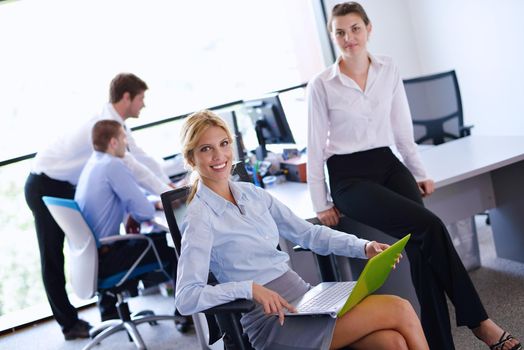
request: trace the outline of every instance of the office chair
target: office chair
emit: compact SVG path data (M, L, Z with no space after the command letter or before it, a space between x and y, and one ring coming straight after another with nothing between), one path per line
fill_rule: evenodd
M240 320L242 313L250 311L255 307L255 303L250 300L240 299L227 303L202 311L206 316L207 321L210 334L209 339L209 346L222 337L226 349L252 350L252 348L246 335L244 335ZM182 235L179 228L178 222L181 222L185 214L186 200L190 190L190 186L186 186L165 192L161 194L161 198L168 225L174 244L177 258L179 258L181 250L181 239ZM210 271L209 275L208 284L217 284L216 279Z
M461 96L455 71L451 71L404 80L404 85L413 121L415 142L418 144L431 144L436 145L444 143L448 141L470 135L474 125L464 126ZM478 214L486 216L486 224L490 224L489 214L487 212Z
M411 113L414 126L414 134L416 143L421 144L425 143L437 145L455 139L470 135L470 131L473 126L465 126L464 124L461 97L455 70L411 79L407 79L403 81Z
M131 315L128 306L126 299L130 292L125 288L131 281L147 273L155 271L163 271L163 266L157 251L150 238L140 234L106 237L98 240L86 222L76 202L72 200L45 196L43 200L55 220L66 235L69 249L71 282L74 291L81 299L90 299L97 293L110 292L117 297L117 309L121 319L104 321L89 332L93 339L84 347L84 350L90 349L99 344L102 340L119 331L125 330L138 349L146 349L146 346L136 327L139 324L147 322L151 325L155 325L156 321L165 320L173 321L177 318L173 315L155 315L151 310L145 310ZM124 240L146 240L148 244L144 251L128 270L109 276L103 279L98 279L98 248L103 244ZM139 265L150 249L156 256L157 262L148 264Z

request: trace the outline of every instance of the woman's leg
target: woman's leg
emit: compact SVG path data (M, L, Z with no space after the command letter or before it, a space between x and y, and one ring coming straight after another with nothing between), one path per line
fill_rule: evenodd
M381 350L407 350L409 349L403 336L399 332L391 330L380 330L372 333L362 338L351 345L351 350L364 350L368 349Z
M331 345L332 350L346 346L358 345L359 341L371 342L379 345L385 336L394 336L394 333L381 333L381 331L394 331L400 334L404 340L408 349L429 349L426 339L419 320L414 310L409 302L396 296L382 295L371 295L366 298L336 322ZM397 344L403 344L397 340Z
M479 318L469 319L464 314L469 315L469 310L461 307L463 304L460 297L452 299L452 302L458 306L455 307L456 313L456 317L459 325L466 325L471 328L474 334L488 345L497 343L504 331L503 329L490 319L485 319L478 323ZM398 164L394 172L391 173L384 185L395 192L423 205L422 199L417 185L414 179L406 168L402 164ZM458 256L446 230L445 234L447 249L452 250L452 255L458 258ZM506 348L510 349L519 343L517 339L512 339L506 343ZM461 270L465 270L459 257L454 264ZM469 288L473 297L479 299L477 303L482 304L476 292L471 292L474 288L472 284ZM453 290L449 290L450 284L445 284L447 295L453 295ZM465 279L470 283L469 274L458 271L458 274L463 274Z
M343 186L339 186L331 193L338 209L349 217L380 230L399 239L408 233L413 235L405 248L410 262L413 283L421 306L421 320L429 343L433 349L454 349L447 305L444 292L446 291L457 308L457 322L464 325L477 324L488 317L487 316L469 277L462 264L441 221L433 214L417 202L374 182L362 180L346 181Z

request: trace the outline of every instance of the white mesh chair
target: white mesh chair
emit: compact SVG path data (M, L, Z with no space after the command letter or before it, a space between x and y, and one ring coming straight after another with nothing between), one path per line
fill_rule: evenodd
M151 310L145 310L131 315L126 300L129 293L125 288L126 283L146 273L157 271L164 271L162 262L151 239L143 235L112 236L98 240L86 222L76 202L72 200L45 196L43 200L55 220L64 232L68 243L70 259L70 278L73 290L77 296L83 299L89 299L95 296L97 292L105 292L109 291L117 297L117 308L121 319L104 321L90 331L92 341L84 347L84 350L91 349L109 336L119 331L126 330L130 338L139 350L147 348L136 326L147 321L151 325L156 325L156 321L165 320L173 321L177 318L173 315L155 315ZM98 280L98 247L102 244L125 240L137 240L147 240L147 245L144 250L134 263L126 270L102 279ZM154 253L157 259L156 263L140 264L142 260L151 249ZM166 274L167 278L171 277Z

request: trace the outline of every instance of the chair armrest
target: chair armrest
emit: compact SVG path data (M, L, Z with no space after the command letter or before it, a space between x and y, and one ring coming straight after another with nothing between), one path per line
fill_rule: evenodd
M244 312L248 312L255 308L255 302L251 300L243 299L237 299L237 300L216 306L202 311L202 313L212 315L223 313Z
M157 271L161 271L165 275L167 279L171 279L171 276L164 270L162 262L155 246L151 238L141 234L127 234L125 235L118 235L107 237L103 237L98 241L102 244L106 244L119 241L143 240L147 241L147 245L141 254L130 267L124 276L114 285L117 287L121 286L129 277L139 265L142 260L146 255L149 250L151 250L155 256L157 263L159 267Z
M310 249L302 247L303 246L297 245L293 247L293 251L298 252L306 251L310 251Z
M475 126L473 125L465 125L461 127L460 128L460 136L462 137L471 135L471 129Z
M117 241L130 240L138 240L136 239L144 240L148 240L152 242L151 238L141 234L128 234L124 235L117 235L106 237L100 238L99 241L102 244L112 243Z

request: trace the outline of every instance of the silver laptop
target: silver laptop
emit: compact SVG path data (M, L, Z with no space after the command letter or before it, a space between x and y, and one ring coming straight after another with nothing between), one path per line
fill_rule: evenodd
M334 318L342 316L367 296L375 291L383 285L410 237L410 233L384 251L369 260L357 281L343 282L324 282L317 285L297 300L291 301L291 304L297 309L296 313L287 312L286 316L318 315L323 314L327 314Z

